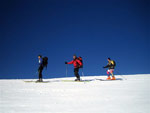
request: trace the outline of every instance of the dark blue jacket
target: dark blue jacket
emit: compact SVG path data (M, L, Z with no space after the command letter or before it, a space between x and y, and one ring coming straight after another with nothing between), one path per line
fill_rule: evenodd
M39 66L43 66L43 59L41 57L39 60Z

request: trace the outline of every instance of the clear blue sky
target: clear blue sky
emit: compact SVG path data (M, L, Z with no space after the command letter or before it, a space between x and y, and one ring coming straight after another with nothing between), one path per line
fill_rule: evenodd
M150 27L150 7L149 0L5 0L1 2L1 8L0 16L1 14L0 41L0 78L37 78L38 61L37 56L41 54L49 57L48 71L44 70L44 78L64 77L66 68L64 62L67 61L71 61L73 54L83 57L84 63L84 71L85 75L103 75L107 73L102 67L107 64L107 57L109 57L116 61L117 65L115 74L119 74L118 71L122 74L133 74L150 73ZM69 64L68 71L68 76L73 76L73 66Z

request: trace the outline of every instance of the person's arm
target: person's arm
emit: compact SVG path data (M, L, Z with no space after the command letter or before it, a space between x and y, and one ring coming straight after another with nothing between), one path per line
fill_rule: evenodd
M69 61L71 62L67 62L67 64L73 64L74 61Z
M107 68L111 66L109 64L105 66L102 68Z
M42 62L42 58L39 59L39 63L41 66Z
M43 59L41 57L39 60L39 65L41 66L43 62Z

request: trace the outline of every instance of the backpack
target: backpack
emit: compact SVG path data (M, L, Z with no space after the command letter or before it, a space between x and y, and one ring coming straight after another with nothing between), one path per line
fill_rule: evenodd
M113 59L112 62L111 62L115 68L116 64L116 63Z
M47 69L48 62L48 57L43 57L43 62L42 63L44 68L45 66Z
M82 67L81 65L80 68L83 68L83 63L82 57L79 57L78 60L82 63Z

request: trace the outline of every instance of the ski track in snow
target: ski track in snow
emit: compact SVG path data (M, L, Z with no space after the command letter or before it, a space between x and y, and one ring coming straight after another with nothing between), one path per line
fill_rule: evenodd
M74 78L67 78L47 79L43 81L50 81L47 83L33 83L35 82L27 83L23 81L33 81L31 80L0 80L0 113L150 113L150 74L142 74L140 75L129 75L115 76L121 80L109 81L100 81L100 79L105 79L107 76L92 76L81 78L84 80L91 80L88 82L62 82L62 80L74 80Z

